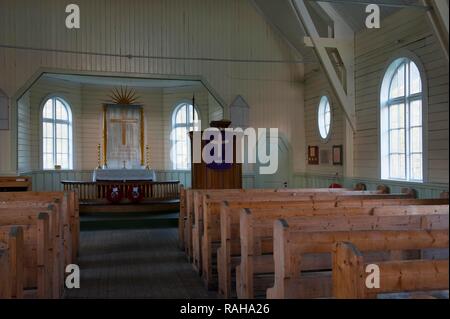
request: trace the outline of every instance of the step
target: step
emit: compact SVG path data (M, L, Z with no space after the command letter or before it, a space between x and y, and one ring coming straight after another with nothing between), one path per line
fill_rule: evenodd
M99 214L80 215L80 227L81 231L86 230L95 230L118 229L126 229L167 228L178 227L178 213L104 213Z

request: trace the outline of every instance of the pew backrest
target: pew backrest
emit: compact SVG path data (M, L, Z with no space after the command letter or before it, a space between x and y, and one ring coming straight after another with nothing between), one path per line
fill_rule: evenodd
M394 260L396 261L367 262L362 253L352 242L336 242L333 251L333 267L332 271L333 289L333 297L338 298L348 298L352 299L371 298L375 297L380 293L387 293L434 290L448 290L449 286L449 262L448 258L444 260ZM376 279L378 284L376 287L372 286L368 287L366 283L367 274L366 269L374 269L374 264L377 268L377 273L379 277ZM439 248L448 248L448 239L445 244L445 238L437 238L442 242ZM412 245L408 246L406 242L401 248L406 249L413 249L417 247ZM386 245L383 245L377 249L387 249Z
M280 219L274 222L274 236L273 259L275 263L275 280L274 287L268 289L267 294L268 298L292 298L305 297L307 290L301 288L300 281L301 271L305 266L305 255L310 254L331 254L336 242L351 242L359 246L365 251L398 251L411 249L416 250L431 248L442 248L448 246L448 215L435 215L417 216L384 216L383 219L412 218L412 228L405 224L396 227L385 227L374 230L369 227L365 230L360 228L351 230L335 229L328 231L313 231L299 230L291 231L288 221ZM431 219L436 218L440 216L436 223L425 223L425 226L418 226L417 217ZM330 297L331 289L320 291L322 295L317 297Z
M0 298L23 298L24 276L24 263L23 254L25 249L24 244L24 239L23 228L20 226L0 226L0 249L4 251L3 262L9 263L4 270L0 270L0 282L4 283L8 286L3 288L9 289L9 292L0 293Z

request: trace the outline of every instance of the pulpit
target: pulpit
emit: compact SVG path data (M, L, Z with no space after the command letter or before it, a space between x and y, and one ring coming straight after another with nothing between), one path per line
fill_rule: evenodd
M191 170L192 176L191 189L227 189L242 188L242 163L237 163L236 158L236 142L234 136L233 145L233 163L213 163L207 164L201 156L201 163L194 163L194 153L193 132L189 133L191 140ZM223 133L224 129L232 123L228 121L216 121L211 123L211 127L216 127ZM209 141L201 139L201 149L203 150Z

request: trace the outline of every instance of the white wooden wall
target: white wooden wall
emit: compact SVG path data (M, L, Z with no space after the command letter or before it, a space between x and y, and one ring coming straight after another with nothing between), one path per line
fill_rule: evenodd
M227 105L240 93L251 106L250 125L257 127L278 127L292 144L296 165L301 167L304 160L302 133L303 93L301 81L303 76L303 66L298 64L262 63L243 63L173 60L164 59L155 57L195 57L237 59L293 59L299 57L259 14L248 0L76 0L81 9L81 30L68 30L65 26L65 1L45 0L36 1L26 0L1 0L0 5L0 44L5 45L49 49L45 51L26 49L0 48L0 88L11 98L12 116L16 111L16 96L40 70L53 69L64 72L74 72L110 74L123 74L142 77L153 77L160 74L173 77L203 77ZM0 133L3 148L13 151L0 153L0 172L16 172L15 129L16 122L13 116L12 130ZM141 56L129 59L126 55Z
M343 145L345 140L344 127L345 116L343 111L331 88L322 68L316 66L313 68L307 67L308 72L305 76L305 121L306 139L305 152L307 152L307 145L318 146L320 150L328 150L329 154L330 164L308 165L306 157L305 162L307 172L311 174L326 175L335 175L336 173L341 177L343 173L343 166L332 164L332 149L333 145ZM329 138L324 141L320 136L318 125L318 107L320 100L323 95L329 96L332 112L332 116L330 130L331 130Z
M448 167L449 150L448 145L449 111L448 66L424 13L420 10L402 10L382 21L382 30L366 30L356 35L356 63L355 67L356 79L356 106L357 128L354 141L354 154L355 176L366 178L379 178L379 140L378 131L379 91L384 71L388 64L389 60L402 50L408 50L418 56L425 69L428 86L428 150L428 174L430 183L443 183L448 185L449 178Z
M380 88L385 69L390 60L406 50L416 55L424 65L428 87L428 145L424 150L428 155L428 181L423 185L408 185L417 188L424 187L423 195L435 194L448 188L449 177L448 168L449 148L448 150L449 104L448 83L449 77L448 68L441 50L423 11L404 9L381 21L381 30L364 30L356 34L355 68L356 80L356 115L357 129L354 136L354 178L349 180L356 182L365 181L373 185L387 182L380 180L379 165L379 148L378 121ZM305 83L305 116L306 144L330 148L334 144L345 144L344 119L342 110L334 98L333 109L334 113L332 126L331 139L325 144L321 142L317 126L317 106L322 93L331 89L323 71L309 72L318 66L306 68ZM306 184L299 181L296 185L318 186L327 186L336 172L343 173L342 168L328 165L307 165L307 179L312 182ZM401 183L393 182L391 186L398 189Z
M74 170L88 170L97 167L97 146L102 143L102 125L103 103L108 100L113 87L102 85L82 84L75 82L41 77L19 101L18 144L19 172L38 171L42 168L40 131L41 111L42 105L49 96L54 95L61 97L70 105L73 117ZM183 101L190 101L194 92L197 106L202 116L203 123L206 127L210 120L222 118L222 108L216 104L209 106L210 99L206 88L200 86L189 88L173 88L169 89L157 88L136 88L135 92L143 106L145 118L145 144L150 146L150 165L156 169L173 169L169 162L171 119L174 106Z

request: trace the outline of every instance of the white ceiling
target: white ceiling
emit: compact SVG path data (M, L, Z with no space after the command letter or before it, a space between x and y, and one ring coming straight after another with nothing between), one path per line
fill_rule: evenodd
M418 0L307 0L306 3L311 8L310 12L315 21L314 21L319 30L325 26L326 22L322 19L325 14L316 3L325 2L330 3L352 29L356 32L362 30L365 26L365 20L367 16L365 9L369 3L380 4L381 20L407 6L409 10L422 10L413 6L418 6ZM314 60L315 56L312 49L304 46L303 39L306 33L292 8L292 0L253 0L253 2L269 23L274 26L289 43L302 54L304 60Z

